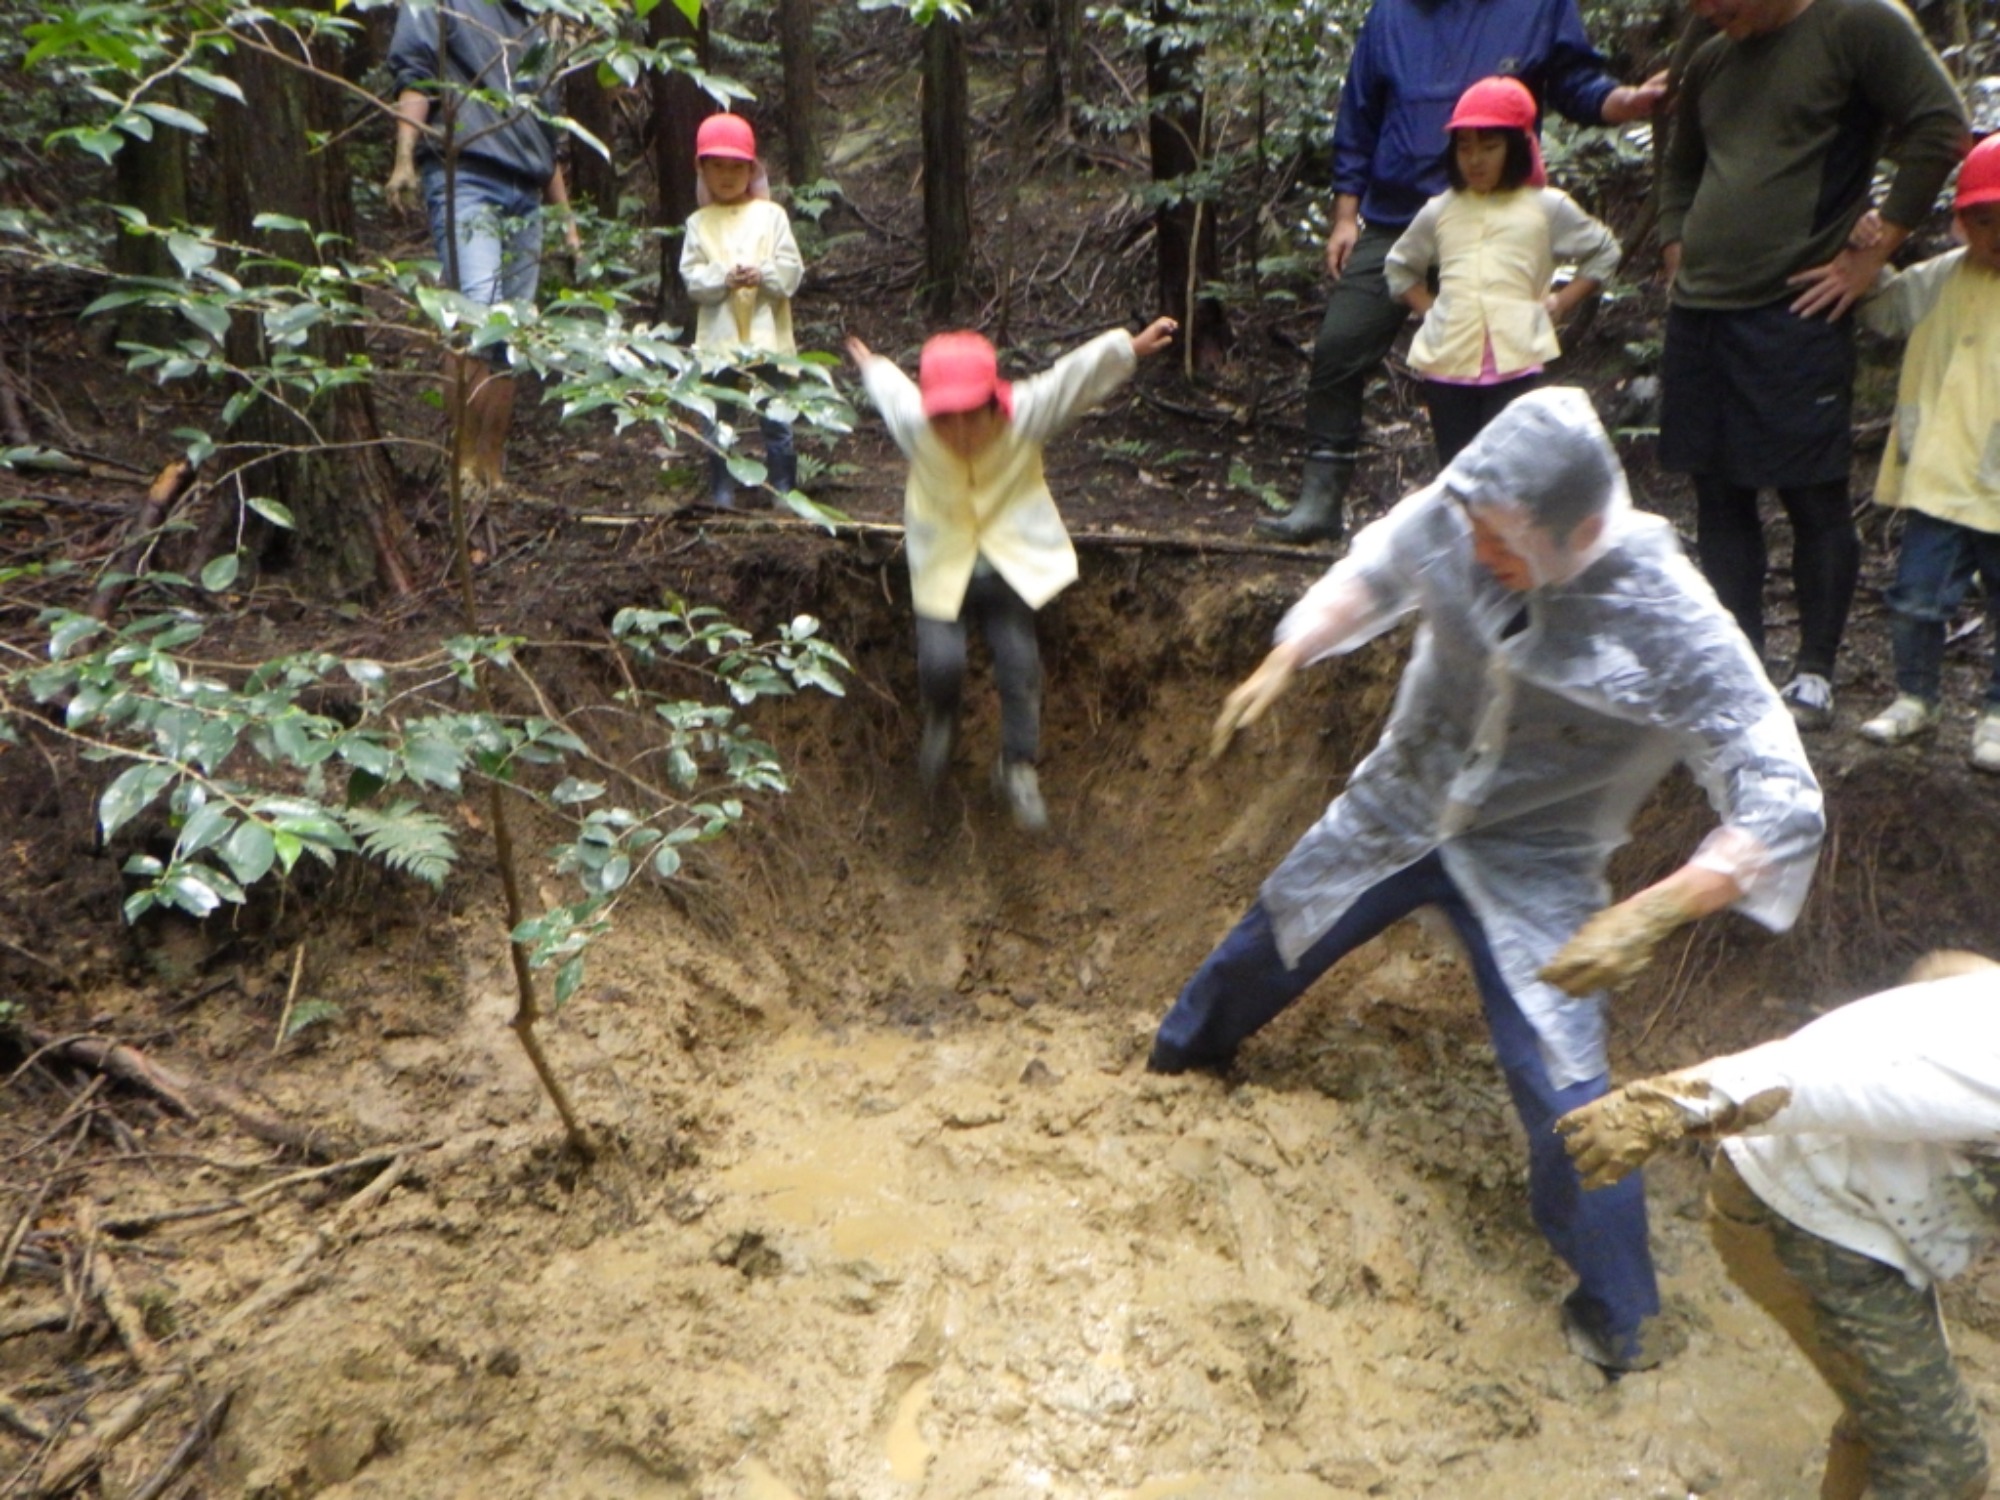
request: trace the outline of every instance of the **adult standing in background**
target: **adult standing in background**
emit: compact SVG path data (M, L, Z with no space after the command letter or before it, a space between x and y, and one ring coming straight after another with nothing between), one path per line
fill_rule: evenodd
M1757 504L1759 490L1775 488L1791 522L1801 644L1781 695L1803 729L1824 729L1833 722L1833 671L1860 565L1848 493L1855 352L1849 310L1932 204L1960 154L1966 112L1951 79L1904 9L1892 0L1694 0L1694 11L1717 30L1693 52L1680 86L1661 186L1660 230L1672 286L1663 360L1662 466L1692 476L1697 498L1698 560L1720 597L1760 653L1764 644L1762 594L1768 559ZM1890 135L1900 138L1897 171L1880 209L1881 231L1854 245L1849 238L1867 208L1873 172Z
M1465 89L1496 74L1519 79L1538 100L1580 123L1618 125L1648 116L1664 94L1664 75L1637 86L1621 86L1589 43L1574 0L1375 0L1360 31L1339 101L1334 141L1334 207L1325 265L1335 284L1315 344L1306 401L1308 450L1299 500L1285 516L1258 522L1257 531L1276 540L1303 543L1337 540L1345 533L1344 503L1359 457L1365 391L1410 311L1390 295L1383 269L1390 249L1429 199L1447 190L1447 122Z
M562 113L552 75L554 41L539 17L506 0L444 0L418 6L406 0L399 7L387 62L396 82L397 139L394 166L384 189L393 208L408 210L420 184L434 241L448 281L475 303L531 302L539 282L543 201L566 208L569 194L556 154L557 130L526 104L538 100L544 116ZM447 380L466 389L464 417L454 434L454 463L476 499L498 490L515 396L503 346L483 358L448 356ZM564 214L564 229L572 252L581 248L575 222ZM446 152L452 155L448 217Z

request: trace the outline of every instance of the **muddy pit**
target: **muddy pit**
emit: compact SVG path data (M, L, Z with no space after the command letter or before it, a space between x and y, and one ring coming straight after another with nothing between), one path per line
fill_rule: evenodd
M797 774L797 790L684 891L628 911L548 1040L586 1115L615 1148L587 1175L562 1160L554 1118L504 1027L513 999L488 890L434 900L400 884L347 895L307 935L307 990L344 1008L314 1050L270 1056L271 1017L224 994L176 1020L168 1060L251 1085L276 1106L378 1142L434 1141L380 1205L354 1218L277 1309L234 1332L204 1383L237 1392L221 1438L187 1495L510 1500L1333 1499L1366 1495L1770 1500L1812 1494L1832 1404L1773 1326L1728 1288L1699 1226L1700 1161L1675 1157L1650 1173L1656 1254L1690 1348L1660 1372L1608 1382L1565 1350L1556 1315L1568 1279L1528 1222L1519 1135L1448 934L1407 922L1352 957L1250 1048L1235 1079L1148 1077L1141 1064L1156 1017L1380 725L1405 643L1390 639L1313 678L1220 769L1201 764L1209 717L1310 571L1301 565L1100 552L1047 619L1049 837L1014 833L985 787L997 726L981 661L951 787L929 808L913 789L908 624L882 583L887 559L815 542L790 561L709 556L706 581L746 611L815 610L857 661L847 700L793 703L765 724ZM1961 828L1994 823L1994 794L1954 770L1883 756L1832 770L1837 865L1795 936L1772 942L1732 917L1681 943L1617 1010L1621 1075L1752 1042L1885 978L1915 948L1990 932L1995 874L1914 812L1948 798ZM249 1218L160 1229L119 1254L128 1285L197 1331L280 1274L356 1183L317 1199L286 1193ZM215 1121L151 1134L160 1161L96 1171L99 1214L156 1208L237 1188L248 1145ZM2000 1399L2000 1270L1984 1268L1953 1293L1959 1352L1985 1405ZM1620 870L1622 888L1683 857L1705 820L1685 786L1664 791ZM107 1466L105 1494L121 1494L177 1437L170 1419ZM157 997L136 983L78 999L79 1013L142 1017ZM0 1344L9 1385L60 1350L54 1334ZM608 557L603 590L645 597L652 560ZM1939 889L1899 905L1898 890L1929 872Z

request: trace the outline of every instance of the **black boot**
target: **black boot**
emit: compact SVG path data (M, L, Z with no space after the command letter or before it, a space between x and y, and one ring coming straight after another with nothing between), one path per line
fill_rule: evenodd
M767 484L774 495L780 499L797 488L798 464L796 450L789 448L774 452L766 450Z
M1354 459L1318 452L1306 460L1300 497L1291 510L1281 517L1258 519L1252 528L1262 537L1295 544L1337 541L1344 536L1344 498L1354 470Z

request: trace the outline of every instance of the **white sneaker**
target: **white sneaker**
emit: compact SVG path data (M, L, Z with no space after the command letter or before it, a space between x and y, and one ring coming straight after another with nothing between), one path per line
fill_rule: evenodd
M1905 743L1930 733L1938 726L1939 709L1910 694L1900 694L1886 708L1859 726L1858 733L1863 739L1879 745L1891 746Z
M1040 832L1046 829L1048 820L1034 765L1028 761L1007 762L1003 760L995 764L994 784L1008 808L1016 827L1028 832ZM1996 745L1996 753L2000 753L2000 745ZM1996 769L2000 769L2000 762L1996 762Z
M1822 675L1811 673L1798 673L1780 691L1780 697L1801 730L1814 731L1830 728L1834 721L1834 697L1830 682Z
M1977 770L2000 773L2000 708L1989 707L1982 713L1975 726L1968 762Z

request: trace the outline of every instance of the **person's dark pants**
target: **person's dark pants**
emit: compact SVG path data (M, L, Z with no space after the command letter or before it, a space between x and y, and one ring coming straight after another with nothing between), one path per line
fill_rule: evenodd
M1539 373L1495 384L1475 385L1426 380L1422 383L1423 397L1431 419L1439 468L1443 468L1478 435L1488 423L1518 397L1537 388L1543 381Z
M1831 678L1859 571L1860 551L1847 491L1852 455L1851 406L1856 361L1852 321L1799 317L1781 300L1759 308L1723 310L1669 308L1662 364L1663 394L1659 459L1662 468L1691 475L1697 498L1697 555L1703 571L1756 649L1764 647L1763 591L1768 562L1757 504L1758 490L1776 490L1794 530L1793 568L1802 637L1795 669Z
M1603 1328L1615 1345L1632 1337L1661 1307L1650 1253L1643 1184L1637 1172L1611 1187L1585 1192L1553 1126L1558 1117L1607 1093L1609 1074L1559 1088L1550 1081L1536 1035L1511 994L1478 920L1435 852L1369 889L1306 951L1295 968L1286 968L1261 901L1253 906L1192 977L1157 1031L1154 1060L1185 1066L1226 1066L1242 1043L1297 999L1341 957L1422 906L1435 906L1445 914L1461 940L1481 996L1489 1034L1529 1143L1530 1208L1535 1224L1581 1283L1570 1304L1586 1322Z
M948 622L917 617L918 688L927 713L955 723L960 712L967 656L968 625L978 623L990 651L1002 712L1002 757L1007 763L1034 762L1038 757L1042 680L1034 610L997 572L976 572L970 580L958 619Z
M1354 461L1360 453L1364 395L1369 380L1382 363L1409 315L1409 308L1389 295L1383 267L1389 252L1405 226L1381 226L1365 225L1339 280L1335 281L1314 346L1311 373L1306 393L1305 422L1314 455Z
M1918 511L1907 511L1896 580L1885 598L1891 613L1895 676L1898 690L1934 705L1941 698L1941 674L1948 626L1976 574L1982 584L1989 621L2000 631L2000 534L1977 530ZM1990 705L2000 705L2000 640L1996 644L1985 697Z
M1860 570L1860 545L1852 517L1846 481L1777 490L1793 531L1792 571L1799 619L1799 644L1794 670L1831 678ZM1727 483L1707 474L1693 477L1697 503L1697 554L1702 570L1759 655L1764 651L1763 593L1768 563L1756 489Z

